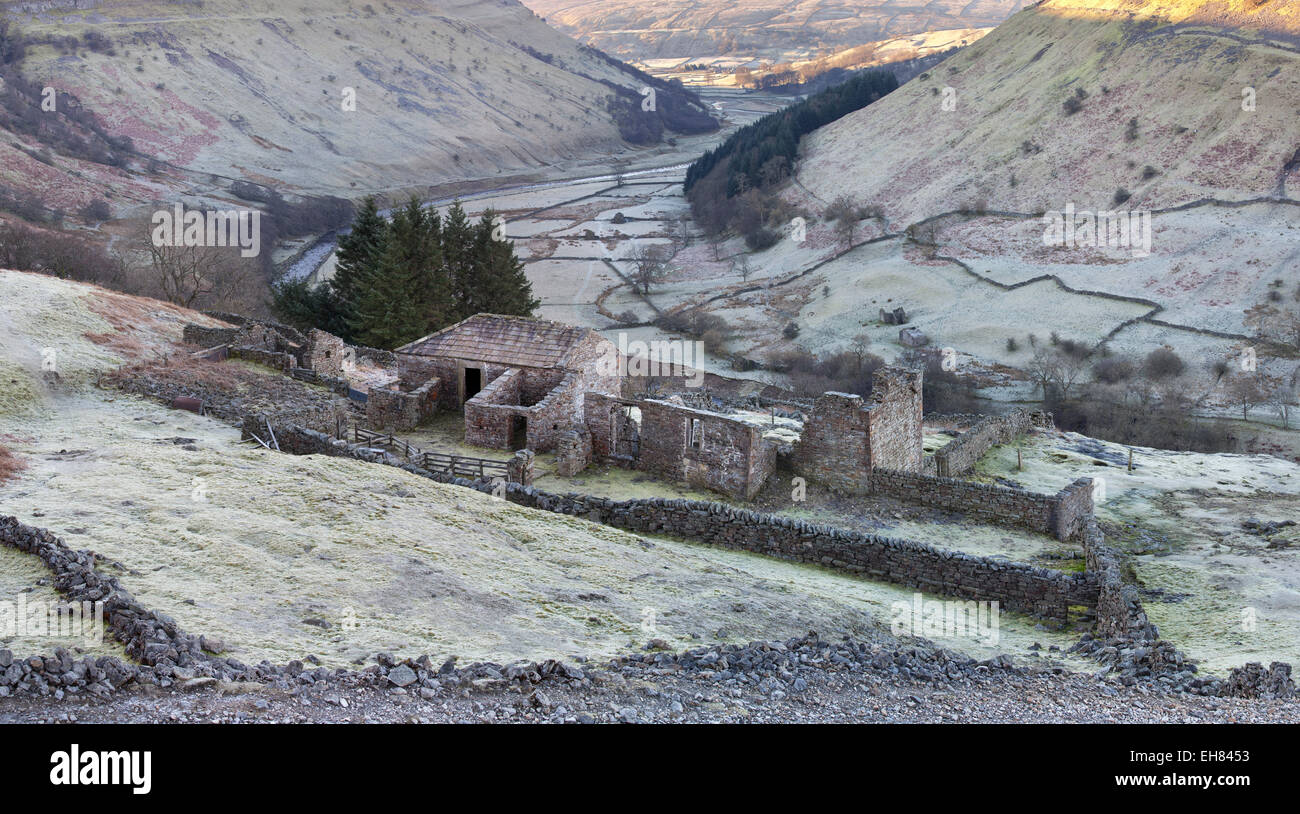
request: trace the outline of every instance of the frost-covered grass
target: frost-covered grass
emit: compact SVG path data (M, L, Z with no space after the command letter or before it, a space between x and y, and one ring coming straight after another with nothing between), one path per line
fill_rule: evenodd
M86 619L84 624L74 632L87 635L58 635L58 630L48 627L30 627L34 634L18 628L19 605L25 608L24 616L30 625L37 609L47 609L51 606L61 606L66 600L52 587L53 575L36 557L3 545L0 549L0 648L10 650L15 658L53 654L56 648L63 647L75 655L110 656L126 659L124 650L101 625ZM76 537L68 541L76 548Z
M827 636L872 636L894 601L910 602L911 592L813 568L671 540L640 537L578 519L526 509L471 491L437 484L390 467L321 456L292 457L237 443L237 432L204 418L125 397L63 405L24 451L34 462L27 476L0 489L0 498L12 512L66 536L77 528L76 543L122 563L121 579L143 604L174 616L187 630L222 637L235 657L279 661L315 654L328 664L344 664L378 651L503 660L564 655L607 656L657 637L681 648L698 641L784 637L814 629ZM1068 645L1068 635L1036 630L1033 621L1007 615L1002 624L1003 648L1027 647L1032 640Z
M1023 443L1023 471L1017 472L1014 446L995 447L979 463L976 473L985 478L1006 477L1037 491L1052 492L1081 476L1105 480L1096 511L1111 541L1134 554L1136 573L1142 587L1152 593L1145 597L1146 610L1165 636L1216 673L1249 661L1300 661L1300 528L1290 527L1270 540L1247 532L1241 524L1250 517L1269 522L1300 518L1300 465L1269 456L1187 453L1135 448L1133 473L1126 471L1128 447L1069 433L1046 432L1033 435ZM1250 618L1253 630L1242 626Z

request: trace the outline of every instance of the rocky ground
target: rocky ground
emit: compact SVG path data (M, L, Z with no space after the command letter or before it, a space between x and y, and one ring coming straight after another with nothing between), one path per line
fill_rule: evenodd
M142 686L101 699L14 697L0 701L0 723L329 723L875 723L1231 723L1300 723L1300 705L1291 700L1202 697L1167 692L1148 682L1126 687L1108 677L1069 672L1048 662L1016 667L1006 656L978 663L925 644L833 644L807 637L788 641L690 650L680 654L640 653L603 665L544 664L456 668L454 664L396 663L383 655L363 672L328 676L320 669L264 685L201 678L169 687Z

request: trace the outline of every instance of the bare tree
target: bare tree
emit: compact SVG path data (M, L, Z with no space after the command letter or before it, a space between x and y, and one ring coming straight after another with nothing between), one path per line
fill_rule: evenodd
M835 222L837 232L845 244L846 249L851 247L857 223L863 216L863 209L853 197L846 194L842 194L834 199L827 207L823 214L826 220Z
M708 240L712 250L713 258L715 262L721 261L721 252L724 238L721 232L708 234Z
M1056 383L1060 389L1062 399L1069 399L1071 391L1079 379L1089 367L1087 354L1061 352L1056 354L1057 358L1056 369Z
M743 254L732 261L732 269L733 273L737 273L742 277L742 281L747 282L749 278L752 274L753 270L748 260L748 255Z
M681 214L676 221L676 241L684 248L690 246L691 240L690 226L691 220L689 214Z
M1277 413L1282 422L1284 429L1290 429L1289 419L1291 408L1297 405L1297 401L1300 396L1298 385L1300 385L1300 367L1289 379L1284 379L1271 389L1269 393L1269 403Z
M617 187L621 187L625 185L629 162L626 158L619 158L612 161L611 168Z
M1060 362L1059 355L1045 348L1036 349L1030 362L1026 369L1034 383L1041 389L1043 399L1047 400L1049 387L1060 378L1059 366Z
M163 298L174 304L189 308L201 300L213 303L226 302L239 295L241 290L250 287L249 264L242 260L239 247L219 247L170 245L153 240L153 231L146 223L142 243L149 262L149 275Z
M1260 377L1253 373L1237 373L1228 383L1228 395L1231 403L1241 408L1243 420L1247 420L1249 411L1269 400L1269 394L1262 384Z
M628 256L633 265L632 283L644 294L648 295L652 284L660 280L665 276L668 256L668 251L665 246L640 244L633 249Z

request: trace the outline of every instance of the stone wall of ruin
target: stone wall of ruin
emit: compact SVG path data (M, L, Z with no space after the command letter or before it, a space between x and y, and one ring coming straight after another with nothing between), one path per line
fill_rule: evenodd
M571 477L581 472L591 463L593 451L591 433L584 429L572 429L559 434L556 439L555 451L555 475L562 477Z
M857 491L881 495L908 502L960 513L975 521L996 525L1019 527L1065 540L1077 535L1086 519L1092 516L1092 478L1079 479L1059 492L1051 495L951 478L943 478L876 468Z
M1001 608L1064 622L1070 605L1096 606L1098 588L1092 575L1070 574L989 558L977 557L920 543L880 537L774 515L762 514L717 503L670 499L618 500L575 494L560 495L508 483L506 498L520 505L575 516L639 533L659 534L821 566L937 594L979 601L999 601ZM277 426L282 450L302 454L332 454L386 463L433 480L491 492L494 486L488 479L480 482L427 471L387 454L360 451L321 433Z
M518 406L523 377L518 369L506 371L497 376L463 406L465 423L465 444L498 449L509 449L512 419L515 414L526 414L526 409Z
M922 465L923 454L922 437L922 396L923 376L921 371L895 367L885 367L876 371L873 377L873 386L866 405L867 415L868 465L873 468L884 468L908 472L920 472Z
M227 345L232 343L239 331L239 327L208 327L190 323L184 326L182 339L185 343L195 345L204 348L210 348L222 345Z
M369 391L366 406L367 423L375 430L400 431L412 429L430 420L436 413L440 392L440 379L433 378L411 392L386 388L373 388Z
M321 375L337 379L346 378L347 374L352 371L356 363L355 349L348 345L339 337L318 329L313 329L309 334L307 347L304 356L305 367Z
M809 479L826 485L840 492L851 492L861 488L870 469L870 455L868 441L868 422L862 397L856 395L832 392L827 392L816 398L812 412L804 426L800 439L794 446L793 463L795 470Z
M605 460L614 456L615 432L630 420L625 415L627 406L637 407L641 416L639 453L631 465L665 479L719 492L740 499L753 499L776 466L776 447L763 439L761 428L723 416L656 400L629 401L597 393L586 393L584 404L584 414L587 430L591 433L593 458ZM692 427L698 427L698 446L691 443Z
M983 417L976 424L943 447L934 454L935 474L944 477L958 477L972 470L983 455L994 446L1008 443L1038 427L1052 427L1051 417L1043 412L1016 410L1010 414Z

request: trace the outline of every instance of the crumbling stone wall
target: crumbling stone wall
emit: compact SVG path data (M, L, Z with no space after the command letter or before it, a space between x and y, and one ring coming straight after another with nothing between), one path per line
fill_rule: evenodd
M873 386L867 404L868 465L873 468L885 468L909 472L921 471L923 457L922 398L923 375L921 371L889 366L877 370L873 376Z
M555 473L561 477L571 477L583 471L592 461L592 434L584 429L571 429L561 433L556 437L555 456Z
M1080 534L1088 522L1092 521L1094 516L1094 480L1090 478L1079 478L1059 491L1055 496L1054 515L1052 531L1058 538L1063 540L1072 538Z
M875 372L871 397L866 400L854 394L828 392L817 398L793 454L794 467L800 474L840 491L861 491L872 468L879 467L919 473L925 465L922 441L922 372L888 366Z
M636 407L637 402L588 392L584 397L583 423L591 437L593 460L608 460L624 465L635 465L635 457L629 456L624 460L619 458L620 452L616 448L617 438L627 438L639 433L638 424L627 415L630 407Z
M592 457L618 460L617 433L626 433L633 422L627 416L627 406L640 410L639 449L632 462L638 470L650 472L661 478L715 491L740 499L753 499L776 465L776 446L764 439L760 428L727 417L658 400L635 401L616 398L599 393L586 393L584 404L584 417L592 439Z
M466 443L498 449L511 449L514 419L521 416L526 422L523 442L528 449L543 452L554 449L560 435L573 427L583 414L581 386L583 378L574 373L511 367L495 378L464 406ZM533 402L525 396L529 386L544 394L540 401ZM552 374L559 374L559 379L555 380Z
M882 495L909 502L961 513L972 519L989 524L1019 527L1065 540L1078 534L1083 525L1092 515L1092 478L1079 479L1057 494L1051 495L951 478L942 478L876 468L871 474L865 487L857 490Z
M183 328L183 341L188 344L196 345L203 348L211 348L221 345L227 345L232 343L239 331L239 327L209 327L190 323Z
M495 378L464 405L465 429L465 443L473 445L501 449L509 449L513 415L527 415L527 409L519 406L519 398L524 377L519 369L510 369Z
M1043 412L1018 409L1009 414L982 417L976 424L943 447L934 454L935 474L942 477L957 477L971 471L983 455L994 446L1008 443L1036 428L1048 428L1052 426L1051 416Z
M436 413L439 396L440 380L434 378L412 391L390 388L373 388L369 390L366 405L367 422L372 428L393 431L409 430L430 420Z
M539 451L549 451L554 449L561 434L573 426L583 415L583 391L584 376L574 373L565 373L558 383L540 400L527 408L527 448Z
M338 379L346 379L348 374L355 368L356 362L355 349L348 345L339 337L318 329L313 329L309 335L304 357L305 367L321 375Z
M812 412L804 426L800 439L794 446L793 461L795 470L810 479L842 492L850 492L861 488L870 469L870 456L867 436L868 430L867 415L863 408L863 399L856 395L827 391L815 400Z
M514 456L507 462L507 482L528 486L533 483L535 472L535 455L531 450L522 449L515 452Z
M1067 621L1069 605L1094 606L1097 600L1096 584L1088 575L1070 574L937 548L922 543L886 538L732 507L725 504L672 499L616 500L572 493L561 495L508 483L506 498L523 506L576 516L638 533L663 534L732 549L749 551L792 561L809 563L939 594L979 601L999 601L1003 609L1028 613L1059 622ZM384 453L364 452L320 433L277 427L282 449L344 456L387 463L433 480L492 492L491 480L474 481L428 471Z
M765 442L760 428L723 416L655 400L638 402L642 417L639 468L670 480L685 482L692 486L721 492L739 499L751 499L757 494L775 465L775 447Z
M275 369L287 374L297 366L298 360L293 354L286 352L278 352L254 346L234 346L229 348L228 354L229 358L235 358L253 362Z
M1085 556L1086 572L1093 574L1098 588L1098 598L1096 608L1096 627L1098 636L1105 639L1126 639L1153 643L1159 638L1158 631L1145 613L1142 601L1135 586L1125 583L1122 577L1121 558L1118 552L1106 544L1102 533L1095 520L1089 520L1084 527L1080 540Z

